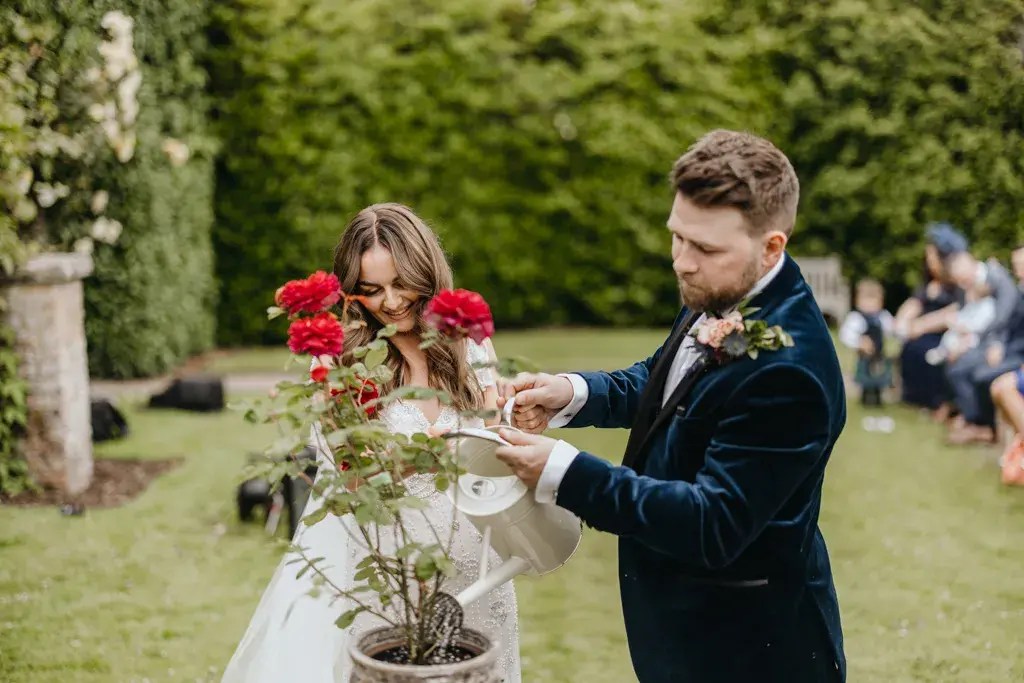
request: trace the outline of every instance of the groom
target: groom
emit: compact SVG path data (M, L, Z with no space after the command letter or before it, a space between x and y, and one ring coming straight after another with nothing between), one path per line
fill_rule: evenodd
M521 374L510 384L500 404L515 394L514 425L530 433L502 432L511 445L497 451L542 502L554 502L578 515L590 526L619 536L619 583L632 662L640 683L831 683L845 681L846 669L838 605L825 543L817 525L825 467L846 418L843 379L827 326L798 267L784 252L795 222L799 190L797 176L785 155L766 140L748 134L718 130L704 136L676 162L671 177L676 192L669 219L673 263L684 305L666 342L651 357L624 370L561 375ZM621 467L538 433L550 426L622 428L632 429ZM745 318L781 327L794 343L748 357L742 348L758 340L738 331L723 342L729 313L746 298L757 309Z

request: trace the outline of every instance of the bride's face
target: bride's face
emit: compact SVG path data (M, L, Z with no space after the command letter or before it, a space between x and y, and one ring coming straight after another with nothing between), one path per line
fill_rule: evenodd
M397 270L391 252L377 244L361 256L357 293L365 297L364 307L383 325L395 324L400 332L410 332L416 325L416 303L420 300L420 295L408 288L408 284L403 282Z

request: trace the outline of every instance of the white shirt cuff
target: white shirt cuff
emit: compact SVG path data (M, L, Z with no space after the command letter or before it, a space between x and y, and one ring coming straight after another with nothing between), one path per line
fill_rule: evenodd
M547 462L542 472L535 490L535 502L546 504L552 504L556 502L558 489L568 469L580 451L567 442L559 440L552 449Z
M564 409L553 417L549 422L549 427L556 428L563 427L569 423L586 403L589 397L589 389L587 384L583 377L577 374L569 373L560 373L558 376L567 378L571 382L573 389L573 397Z

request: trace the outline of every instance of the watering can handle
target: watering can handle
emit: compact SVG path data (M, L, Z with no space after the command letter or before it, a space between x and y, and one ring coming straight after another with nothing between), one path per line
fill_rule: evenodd
M515 577L531 568L531 564L524 558L513 556L482 578L476 581L457 595L456 600L464 608Z
M512 395L506 402L502 410L501 423L504 426L512 427L512 414L515 403L515 395Z

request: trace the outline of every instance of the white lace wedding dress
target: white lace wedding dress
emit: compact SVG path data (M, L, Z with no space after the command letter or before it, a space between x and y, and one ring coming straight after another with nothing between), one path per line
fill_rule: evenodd
M353 636L384 623L364 612L349 629L341 630L333 623L350 605L338 599L332 606L330 593L311 598L312 571L298 578L302 563L286 564L297 556L289 552L281 561L259 603L247 629L222 678L223 683L348 683L350 668L347 650ZM360 535L351 516L340 518L331 515L313 526L300 525L293 542L307 549L310 557L324 557L325 572L336 585L348 589L353 583L354 566L365 556ZM465 609L464 626L483 632L497 642L505 683L521 683L516 597L511 581ZM451 556L459 574L445 583L445 590L455 595L477 578L483 540L474 525L459 513ZM417 406L399 401L388 406L380 416L393 432L409 435L435 427L483 426L481 419L461 419L456 409L444 405L433 426ZM407 480L410 493L426 498L431 506L426 512L436 530L447 533L455 512L447 496L435 490L431 475L414 475ZM421 515L415 515L409 525L417 541L435 543L433 533ZM486 350L468 341L469 362L487 362ZM478 379L486 386L495 385L490 369L477 370ZM319 508L322 501L311 496L302 516ZM494 569L500 562L500 558L491 550L489 567ZM317 457L324 463L324 454L320 451Z

